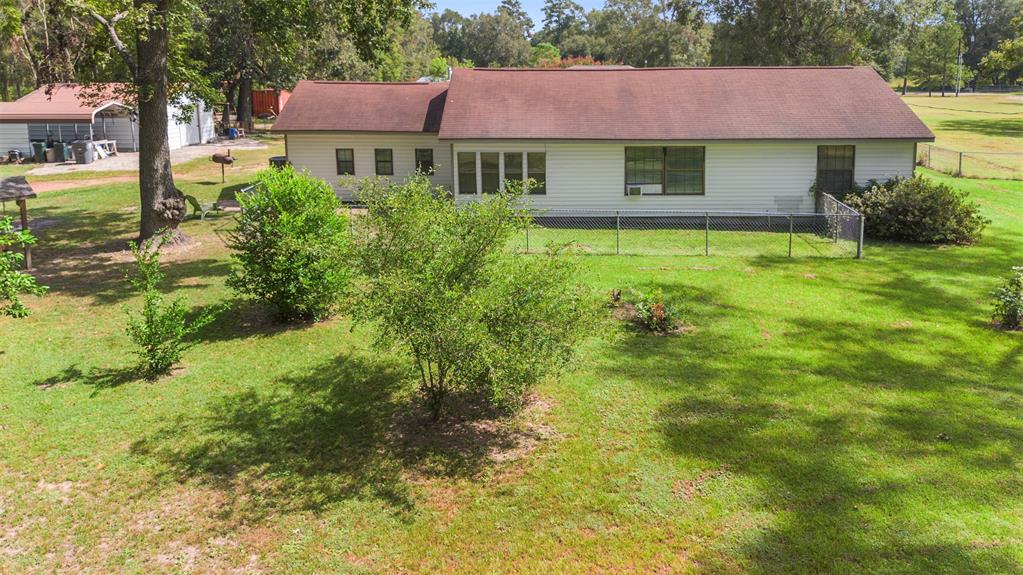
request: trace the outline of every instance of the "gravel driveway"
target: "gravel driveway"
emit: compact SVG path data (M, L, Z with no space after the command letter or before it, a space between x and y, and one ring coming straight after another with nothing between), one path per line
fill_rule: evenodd
M64 174L81 171L133 171L138 169L138 152L121 152L116 156L97 160L90 164L62 163L49 163L28 171L27 175L45 175ZM209 156L216 152L224 151L228 149L236 150L243 149L267 149L267 145L255 140L245 138L225 141L213 144L205 144L188 146L171 151L171 160L174 165L200 157Z

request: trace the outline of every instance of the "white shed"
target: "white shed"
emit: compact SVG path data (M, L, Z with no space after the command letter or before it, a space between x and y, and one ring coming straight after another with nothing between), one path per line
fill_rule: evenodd
M31 142L40 141L69 143L76 140L115 140L120 151L138 151L138 133L137 116L134 110L120 101L112 88L107 95L96 95L96 89L74 85L58 85L50 89L40 88L14 102L0 104L0 154L12 150L19 150L26 154L31 153ZM184 121L183 103L176 103L169 106L168 142L171 149L210 141L214 136L212 112L198 102L188 121Z

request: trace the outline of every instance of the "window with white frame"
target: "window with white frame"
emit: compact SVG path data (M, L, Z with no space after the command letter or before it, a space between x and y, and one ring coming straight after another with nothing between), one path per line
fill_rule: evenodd
M457 152L457 167L458 191L460 195L483 193L495 193L504 188L504 182L511 180L521 181L528 178L537 182L527 192L532 195L542 195L546 193L546 152L539 152Z

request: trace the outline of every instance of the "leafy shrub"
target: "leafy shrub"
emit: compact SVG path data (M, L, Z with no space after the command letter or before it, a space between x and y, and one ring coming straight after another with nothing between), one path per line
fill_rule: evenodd
M17 249L35 244L36 239L27 231L15 231L10 217L0 216L0 315L18 318L29 316L30 311L20 299L20 294L43 295L48 288L37 284L34 277L21 271L25 256Z
M341 205L331 186L323 181L287 167L259 172L255 189L238 197L242 209L237 228L229 235L228 244L235 252L232 256L237 265L228 279L228 285L243 294L251 296L272 306L284 321L322 319L334 314L348 287L351 268L348 263L349 234L347 217L339 212Z
M485 196L481 201L456 206L442 189L432 189L428 178L418 175L399 185L370 180L363 182L360 195L367 207L366 232L356 239L357 260L365 279L356 317L378 322L381 343L400 343L413 357L420 379L420 385L434 420L439 417L445 397L455 390L480 392L495 405L508 408L519 405L526 389L565 364L576 341L586 332L590 302L572 282L574 272L571 263L554 252L542 257L511 253L505 248L511 236L529 224L529 215L521 206L521 190Z
M668 333L677 327L681 321L680 312L673 306L668 303L661 289L656 289L651 292L640 297L635 304L636 317L643 327L654 333Z
M167 302L157 287L164 277L160 270L159 253L170 237L167 233L157 239L153 239L131 246L135 264L134 271L127 276L132 287L143 296L142 312L137 315L129 311L126 332L137 348L135 353L140 358L139 371L145 378L152 379L169 372L172 366L180 361L181 356L186 347L185 338L211 322L215 317L215 310L205 310L194 320L187 320L187 310L180 298Z
M980 214L978 206L967 199L967 195L948 186L919 176L913 178L889 182L883 185L876 185L865 191L849 193L844 200L848 205L865 215L865 233L873 238L924 243L953 244L969 244L978 240L988 220Z
M1005 329L1020 329L1023 325L1023 267L1013 267L1013 272L993 294L995 300L993 320Z

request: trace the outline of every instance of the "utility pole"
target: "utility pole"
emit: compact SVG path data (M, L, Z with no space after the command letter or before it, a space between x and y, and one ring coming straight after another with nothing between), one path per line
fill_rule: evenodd
M963 56L963 43L962 38L960 37L957 64L957 73L955 89L955 96L959 97L962 74Z

